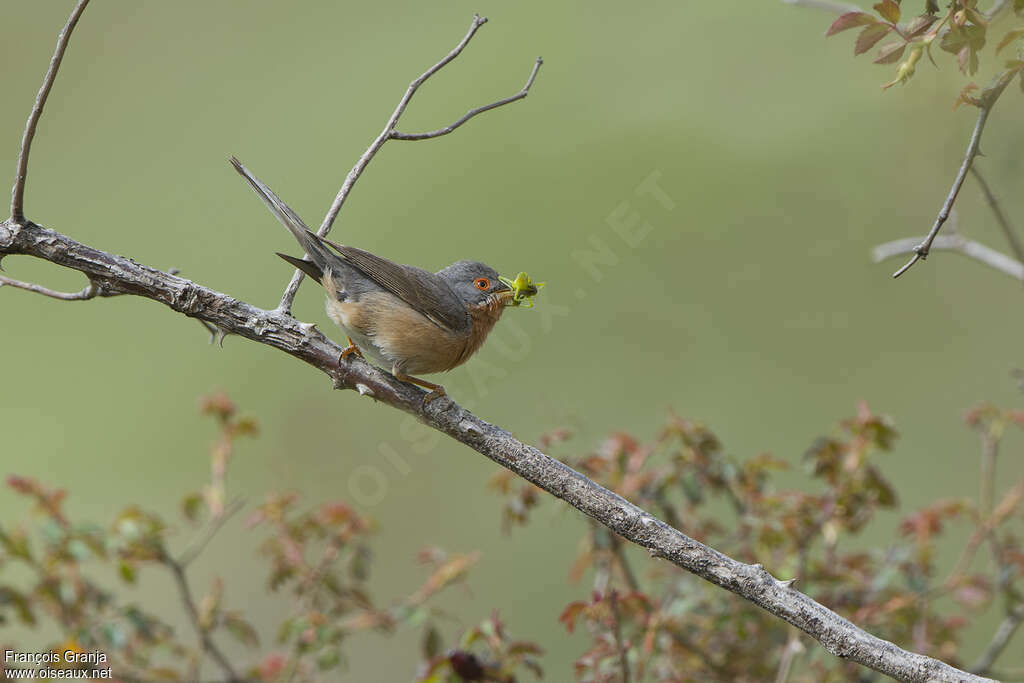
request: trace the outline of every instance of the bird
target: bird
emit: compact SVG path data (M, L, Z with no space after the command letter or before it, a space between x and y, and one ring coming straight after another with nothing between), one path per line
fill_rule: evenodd
M515 281L502 277L491 267L479 261L460 260L435 273L415 266L398 264L365 250L333 242L310 231L298 215L233 156L229 161L304 250L305 259L277 252L278 256L319 283L326 292L326 314L347 335L348 345L340 354L339 365L354 354L390 371L396 379L426 388L425 404L447 393L443 386L416 376L448 371L466 362L481 347L507 306L515 306L537 293L538 287L522 274Z

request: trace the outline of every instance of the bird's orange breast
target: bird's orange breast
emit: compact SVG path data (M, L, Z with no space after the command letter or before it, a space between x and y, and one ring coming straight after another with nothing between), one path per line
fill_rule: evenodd
M479 349L503 312L504 307L500 301L468 308L473 323L468 333L458 334L440 327L391 293L382 291L363 294L358 301L341 301L329 295L332 289L328 287L328 315L340 326L349 332L361 349L398 368L403 374L426 374L447 371L463 363ZM373 349L362 348L367 342L373 345Z

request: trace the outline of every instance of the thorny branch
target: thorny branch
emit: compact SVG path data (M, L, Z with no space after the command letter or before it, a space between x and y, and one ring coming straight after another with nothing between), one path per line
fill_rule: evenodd
M779 581L759 564L746 565L700 543L557 460L524 443L505 430L484 421L448 399L424 403L423 392L362 361L336 362L342 348L319 333L313 325L299 322L280 308L268 311L174 275L87 246L18 216L0 224L0 255L18 254L36 257L83 273L102 291L144 297L229 332L281 350L326 373L338 389L349 389L415 416L434 429L449 436L564 501L617 534L648 550L652 558L661 558L746 599L817 639L827 651L903 681L985 681L935 659L908 651L872 635L792 587L790 581ZM416 87L457 55L483 22L476 17L468 34L452 53L413 82L382 135L389 134ZM181 590L183 602L197 625L198 613L180 563L170 558L169 563ZM378 138L353 170L336 202L340 205L371 156L387 138ZM231 680L239 680L230 664L199 627L202 644ZM71 21L57 48L61 54L75 22ZM52 63L46 82L52 82L57 67ZM76 7L72 20L82 13L84 1ZM28 150L24 144L20 154L27 161ZM38 115L29 119L29 128L34 128ZM24 138L31 142L31 129Z
M418 134L407 134L396 131L398 122L418 88L428 79L460 55L480 27L487 22L487 18L475 15L467 33L451 52L411 82L383 129L351 169L317 232L321 236L327 235L354 185L381 147L390 139L413 141L439 137L450 133L476 115L525 98L531 87L543 60L538 57L524 87L514 95L472 110L445 128ZM276 310L289 314L304 274L296 269Z
M979 113L962 164L955 178L951 189L930 231L921 243L914 247L911 259L893 274L893 278L898 278L919 260L926 259L941 228L948 218L968 172L979 151L981 136L992 108L1015 74L1003 76L983 92L977 103Z

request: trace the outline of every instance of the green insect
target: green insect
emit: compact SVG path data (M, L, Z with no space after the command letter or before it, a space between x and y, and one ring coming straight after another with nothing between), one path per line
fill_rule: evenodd
M506 285L512 290L512 298L509 305L526 307L530 308L534 306L532 297L536 296L540 289L544 287L546 283L534 283L525 272L520 272L515 279L511 279L499 276L499 280Z

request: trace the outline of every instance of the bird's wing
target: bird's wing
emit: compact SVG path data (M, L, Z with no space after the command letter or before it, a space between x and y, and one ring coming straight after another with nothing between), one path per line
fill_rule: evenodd
M331 247L346 261L381 287L398 297L439 326L452 332L464 332L471 323L466 307L445 280L436 274L407 265L400 265L355 247L337 244L323 238L316 238Z

